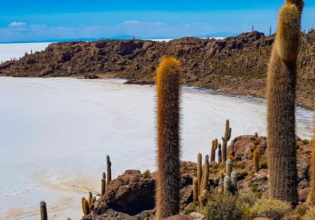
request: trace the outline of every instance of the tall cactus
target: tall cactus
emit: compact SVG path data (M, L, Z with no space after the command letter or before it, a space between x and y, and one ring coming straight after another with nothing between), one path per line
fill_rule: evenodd
M82 208L84 215L88 215L90 212L89 206L89 202L83 197L82 198Z
M201 193L200 188L202 180L202 154L200 153L198 153L197 160L197 173L198 189L198 196Z
M198 182L197 178L194 178L193 181L193 203L196 204L198 200Z
M226 120L225 133L224 137L222 137L223 144L222 147L222 159L224 163L227 159L227 142L230 140L231 134L232 129L229 126L229 120Z
M270 198L277 199L289 202L294 206L298 204L297 181L296 153L295 134L295 98L297 71L297 66L296 62L298 54L300 31L301 15L304 3L304 0L287 0L284 6L280 9L278 19L278 27L268 69L267 102L268 136L269 161L268 162L269 172Z
M48 218L47 214L46 203L43 201L41 201L40 204L40 219L43 220L47 220Z
M309 168L310 176L310 186L311 190L308 196L308 200L312 206L315 206L315 102L314 103L314 131L312 143L312 148L311 161L310 170ZM315 101L315 99L313 100Z
M107 168L107 181L106 185L108 186L111 180L111 161L109 155L106 156Z
M256 173L258 172L260 168L259 166L260 164L259 165L260 157L260 152L258 148L256 148L253 153L253 158L255 171Z
M212 141L211 156L211 162L215 161L215 158L216 154L215 156L216 150L218 147L218 139L216 139Z
M180 142L179 138L180 105L180 79L181 69L180 62L171 57L166 57L161 62L157 70L156 80L157 86L157 116L158 138L158 170L157 179L156 202L156 219L160 220L179 213L180 187Z
M221 144L218 144L218 150L219 148L218 153L218 163L220 164L222 161L222 155Z

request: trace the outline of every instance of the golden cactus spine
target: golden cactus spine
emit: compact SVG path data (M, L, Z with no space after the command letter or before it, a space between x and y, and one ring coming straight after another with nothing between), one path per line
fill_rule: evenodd
M200 188L202 180L202 154L200 153L198 153L197 160L197 173L198 189L198 196L201 193Z
M216 150L218 147L218 139L216 139L212 141L211 156L211 162L215 161L215 158L216 154L215 156Z
M288 0L280 10L278 18L278 26L275 40L268 68L267 101L268 137L268 143L269 155L268 159L270 194L270 199L277 199L289 202L294 206L298 204L297 181L296 155L295 136L295 98L297 71L297 67L296 60L298 55L301 15L304 3L304 0Z
M315 206L315 98L314 101L314 131L312 143L312 151L311 158L310 171L309 169L310 175L310 188L311 190L308 196L308 202L313 206Z
M43 201L41 201L40 204L40 219L43 220L47 220L48 218L47 214L46 203Z
M229 126L229 120L226 120L225 133L224 137L222 137L223 144L222 147L222 159L224 163L227 159L227 142L230 140L231 134L232 129Z
M180 115L180 81L181 67L179 61L171 57L166 57L161 62L157 70L156 76L157 90L157 115L158 141L158 170L157 179L156 202L156 219L160 220L179 213L180 185L180 133L179 129Z
M109 155L108 154L106 158L107 166L107 181L106 185L108 186L111 180L111 163Z
M259 166L260 164L259 165L260 157L260 152L258 148L256 148L253 153L254 168L256 173L258 172L260 168Z

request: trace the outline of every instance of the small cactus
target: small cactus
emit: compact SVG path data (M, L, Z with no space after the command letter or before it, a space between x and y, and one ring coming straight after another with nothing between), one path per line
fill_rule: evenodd
M215 156L216 150L218 147L218 139L216 139L212 141L211 156L211 162L215 161L215 158L216 154Z
M254 166L256 174L258 172L260 168L259 165L260 156L260 152L258 148L256 148L253 153Z
M108 154L106 158L107 164L107 181L106 185L108 186L111 180L111 163L109 155Z
M43 201L41 201L40 204L40 214L41 220L47 220L48 219L47 214L46 203Z
M209 177L209 157L207 154L205 157L205 164L203 166L203 172L201 186L200 190L202 193L202 191L207 189L207 185Z
M199 179L195 178L193 180L193 203L196 204L198 200L198 180Z
M219 151L218 149L218 163L220 164L222 161L222 155L221 144L219 144L218 147Z
M254 136L257 138L258 138L258 133L256 131Z
M92 203L92 199L93 195L90 191L89 193L89 199L88 201L89 207Z
M231 179L227 174L224 178L224 194L230 194L231 190Z
M88 215L90 212L88 201L83 197L82 198L82 205L83 213L84 215Z
M237 174L234 170L231 174L231 191L233 195L236 194L237 190Z
M226 172L227 176L231 177L232 167L232 162L229 158L226 162Z
M231 132L232 130L229 126L229 120L226 120L225 134L223 138L222 136L223 145L222 146L222 159L224 163L227 159L227 142L230 140L231 136Z
M106 176L105 172L103 172L101 182L101 195L102 197L105 193L106 187Z
M224 171L222 170L220 170L220 171L219 175L220 174L219 187L218 192L220 193L224 192Z
M200 192L200 188L202 180L202 154L200 153L198 153L197 162L197 172L198 188L198 195L199 195L201 191Z

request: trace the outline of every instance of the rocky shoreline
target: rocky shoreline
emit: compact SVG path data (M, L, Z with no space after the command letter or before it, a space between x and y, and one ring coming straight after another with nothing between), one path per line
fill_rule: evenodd
M155 189L156 173L144 174L137 170L126 170L125 173L110 182L106 189L105 194L96 201L91 209L91 213L82 217L82 220L92 220L111 219L115 220L124 219L137 220L144 219L148 220L153 219L155 212L154 206L155 200ZM238 185L238 192L241 194L252 192L263 198L269 196L268 175L268 165L267 161L268 153L268 149L266 143L266 137L252 135L238 136L232 140L228 148L228 154L233 156L233 170L237 173ZM298 179L298 186L300 206L303 207L309 192L309 180L310 182L309 172L311 149L310 143L297 137L296 139ZM181 194L180 204L181 214L189 214L187 207L193 202L193 178L196 177L197 168L197 164L193 162L181 162L181 187L180 196ZM219 164L215 162L210 162L210 174L208 182L209 190L212 193L216 192L219 187L220 173L218 172L226 166L223 163ZM255 173L253 158L253 153L254 149L259 149L261 154L260 165L261 169ZM191 218L194 219L202 219L200 218Z
M210 39L188 38L175 39L168 42L160 42L145 40L105 40L94 42L71 42L50 44L44 51L27 54L19 60L7 61L0 65L0 76L29 77L59 77L98 78L120 77L130 79L127 83L148 84L153 84L155 70L161 57L166 56L173 56L181 61L184 74L182 78L184 85L217 90L221 92L239 95L248 95L265 98L266 92L266 73L274 36L266 36L256 31L242 34L236 37L229 37L222 40ZM315 29L301 35L301 46L298 65L297 104L302 107L311 109L313 105L313 89L315 85Z

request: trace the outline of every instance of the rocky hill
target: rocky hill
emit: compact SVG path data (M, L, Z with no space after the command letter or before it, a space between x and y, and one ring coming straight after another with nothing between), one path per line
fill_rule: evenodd
M112 76L134 79L131 83L153 83L154 72L161 57L166 56L173 56L180 60L184 69L183 82L187 85L215 89L233 94L250 95L261 97L265 97L265 93L267 65L275 36L266 36L262 33L256 32L242 34L236 37L229 37L223 40L190 38L184 38L163 42L136 40L103 40L95 42L71 42L50 44L44 51L28 54L16 61L7 61L0 65L0 76L33 77L53 77L70 76L91 78ZM300 53L298 61L298 74L297 101L299 105L310 109L313 105L313 90L315 83L315 29L306 34L302 32Z

